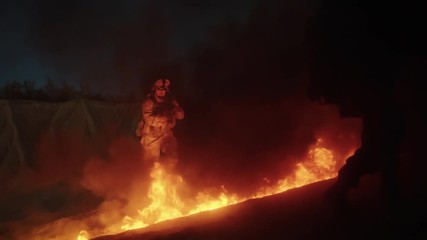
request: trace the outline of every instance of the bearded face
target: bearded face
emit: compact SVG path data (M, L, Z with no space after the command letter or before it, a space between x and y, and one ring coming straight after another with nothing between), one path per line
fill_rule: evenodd
M155 93L156 97L160 98L164 98L166 94L166 89L162 88L157 88L156 86L155 91Z

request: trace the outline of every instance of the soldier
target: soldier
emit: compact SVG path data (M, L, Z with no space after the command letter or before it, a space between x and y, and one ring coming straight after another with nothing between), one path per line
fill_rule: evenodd
M142 146L145 160L151 162L167 161L167 164L174 166L178 158L177 147L177 143L172 131L176 123L176 119L180 120L184 118L184 112L176 100L170 96L170 81L167 79L157 79L152 86L151 92L142 103L142 119L138 125L136 132L137 136L141 137L140 141Z

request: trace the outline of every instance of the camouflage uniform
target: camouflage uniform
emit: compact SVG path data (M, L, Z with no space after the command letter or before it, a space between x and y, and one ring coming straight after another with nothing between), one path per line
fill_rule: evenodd
M153 93L149 94L142 104L142 120L139 125L136 134L141 137L141 144L143 148L144 156L145 161L156 162L164 158L168 158L168 162L176 163L178 158L177 147L177 143L172 130L176 123L176 119L184 119L184 112L177 102L177 101L171 98L167 95L162 98L157 97L155 91L156 85L153 89ZM164 88L168 93L168 84L157 84L157 87ZM169 83L164 81L163 81L163 83ZM159 80L155 82L159 83Z

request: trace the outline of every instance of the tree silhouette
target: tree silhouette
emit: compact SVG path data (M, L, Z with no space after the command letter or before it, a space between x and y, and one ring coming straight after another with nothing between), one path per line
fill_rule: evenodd
M48 77L43 87L43 92L46 94L47 98L52 100L57 99L58 92L58 88L55 84L52 79Z
M23 91L22 93L23 86L21 83L15 80L5 84L3 88L3 93L2 95L7 99L19 99L23 98Z

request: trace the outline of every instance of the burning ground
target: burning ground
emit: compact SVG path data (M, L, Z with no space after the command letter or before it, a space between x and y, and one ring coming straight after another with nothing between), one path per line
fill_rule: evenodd
M34 102L2 101L3 132L2 141L7 150L3 157L4 173L2 205L2 235L11 239L82 239L122 232L131 229L144 227L159 222L278 193L291 188L334 177L346 157L353 152L359 141L360 122L356 119L341 120L335 108L328 106L320 107L296 96L272 102L254 100L235 102L217 102L207 106L188 105L186 119L179 123L175 132L180 145L180 160L176 168L170 169L142 161L138 139L132 136L139 116L139 104L117 104L81 100L72 102L53 104ZM26 109L39 109L37 115L29 116L31 112ZM29 118L34 119L35 127L23 120Z
M379 176L375 175L364 179L359 190L352 192L348 209L340 215L335 212L333 207L324 201L323 195L327 188L331 186L334 180L327 180L259 199L248 200L242 203L211 211L205 212L187 217L164 222L142 229L134 230L119 234L100 237L95 240L128 240L145 239L149 240L160 239L164 240L169 239L344 239L358 239L370 237L378 239L389 239L397 236L402 233L401 237L407 239L422 239L420 226L406 215L407 230L401 224L398 228L392 229L388 228L391 219L381 206L378 194L379 190Z

